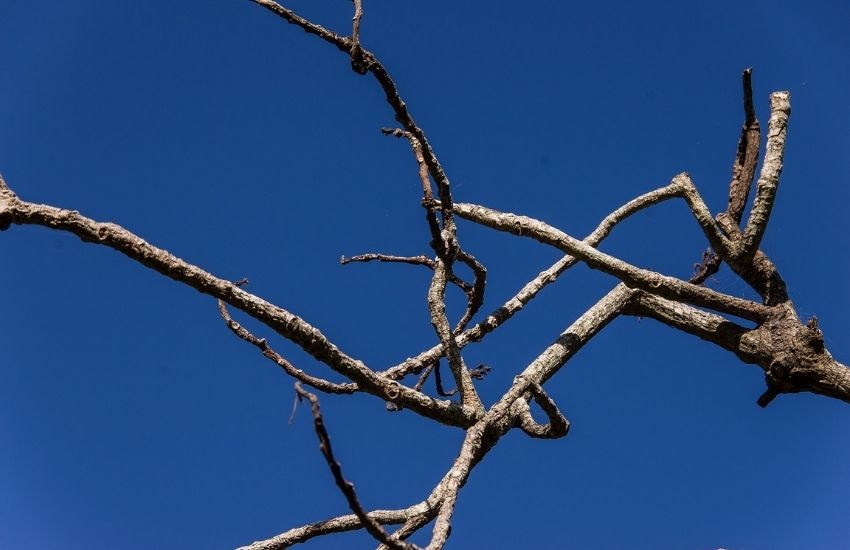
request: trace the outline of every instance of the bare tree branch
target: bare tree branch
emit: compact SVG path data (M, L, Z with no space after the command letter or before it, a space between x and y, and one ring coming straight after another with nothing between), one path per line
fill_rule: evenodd
M349 514L291 529L272 538L256 542L239 548L238 550L283 550L295 544L302 543L319 536L356 530L363 528L363 524L360 518L354 514ZM422 502L409 508L398 510L378 510L368 513L367 516L379 524L385 525L402 524L413 518L426 514L429 508L427 502Z
M429 550L439 550L447 543L459 492L476 466L508 431L517 428L533 438L560 438L568 434L570 424L544 386L586 343L620 315L645 316L712 343L763 369L767 388L757 402L764 407L780 394L807 391L850 402L850 369L830 356L816 320L801 323L776 267L759 249L775 199L782 167L790 105L789 92L772 93L766 152L751 212L743 231L740 227L758 161L760 129L753 104L750 68L743 73L745 119L733 167L727 210L714 218L688 174L677 174L670 184L635 198L608 215L590 235L580 241L541 220L454 201L450 182L424 132L415 122L385 66L361 44L362 0L353 0L351 37L343 36L299 16L273 0L251 0L349 55L353 71L374 76L401 128L383 128L384 134L407 139L415 156L433 257L368 254L341 259L341 263L377 261L426 266L434 272L426 297L430 318L439 344L379 374L340 350L324 334L301 318L240 288L243 282L230 283L151 245L119 225L97 222L72 211L21 201L0 178L0 231L14 224L32 224L73 233L84 241L107 246L164 275L217 299L222 318L233 333L253 345L294 379L297 398L309 400L320 449L336 483L354 513L302 526L243 548L254 550L285 548L317 536L363 528L379 543L379 550L418 548L404 540L433 521ZM465 435L455 460L424 501L404 509L366 511L334 456L317 397L302 387L301 382L324 392L343 394L363 391L446 425L464 428ZM461 349L499 328L565 271L580 261L621 281L536 356L490 408L486 410L472 380L485 376L490 367L467 368ZM674 197L683 198L711 247L689 282L643 269L596 249L618 223L636 212ZM472 222L554 246L566 254L472 328L466 328L483 306L487 279L487 268L460 244L455 214ZM226 303L245 312L350 381L339 384L302 372L230 316ZM761 295L764 305L699 286L724 261ZM446 284L456 284L467 297L466 310L453 329L446 312ZM439 396L460 395L460 404L431 398L421 390L432 371ZM442 385L440 358L446 357L457 389L447 391ZM470 269L475 280L470 283L453 273L458 261ZM697 306L756 322L748 328ZM549 422L537 422L531 412L532 399L541 409ZM421 374L413 389L398 382L410 373ZM393 534L382 526L401 524Z
M459 346L463 347L471 342L478 342L520 311L547 286L556 281L559 276L579 261L575 256L566 255L530 281L511 298L500 307L492 312L482 321L460 335L457 340ZM670 184L637 197L614 211L603 219L591 234L583 240L591 246L596 246L608 236L615 226L632 215L652 205L680 196L680 187ZM442 346L439 344L384 372L388 378L399 379L412 372L418 372L427 365L431 364L443 354Z
M519 428L528 435L534 438L544 438L553 439L566 436L570 426L569 422L561 412L552 398L548 396L541 386L535 382L529 385L529 393L547 416L550 421L546 424L540 424L533 419L526 398L516 400L514 404L514 415L517 419Z
M732 177L729 187L729 196L728 205L725 213L738 225L741 221L753 181L758 160L760 143L760 125L755 113L752 90L752 69L748 68L742 73L743 93L743 102L745 114L745 120L742 127L735 160L733 164Z
M433 270L435 265L434 260L423 255L410 257L390 255L375 253L369 253L348 257L343 256L340 261L343 266L353 262L368 263L368 262L377 261L388 263L403 263L413 265L421 265ZM466 294L472 293L474 287L453 274L449 278L449 282L455 285L459 288Z
M592 247L541 221L524 216L501 212L481 206L461 203L455 205L455 210L459 216L483 225L520 236L530 237L543 243L548 244L577 257L594 269L600 270L618 278L629 285L671 299L688 302L756 321L764 320L769 314L769 308L753 302L730 296L674 278L636 267L621 260L601 252Z
M467 307L465 313L455 327L453 333L457 335L463 331L471 320L483 305L486 283L487 269L473 256L465 251L461 250L458 254L458 260L466 264L472 271L474 275L474 283L471 289L466 291L467 297Z
M765 155L756 189L756 194L751 212L744 231L742 240L738 248L737 253L743 261L753 256L758 250L767 225L774 202L782 169L788 119L790 115L790 94L786 92L776 92L770 95L771 115L768 128L768 135Z
M393 539L383 528L380 522L369 516L361 505L354 489L353 484L344 478L340 465L336 460L333 454L330 438L325 427L317 396L301 388L300 382L295 382L295 390L299 398L305 398L309 400L314 421L314 425L320 444L320 449L325 459L337 485L345 497L349 506L366 530L378 541L395 550L416 550L415 546Z
M268 344L265 338L258 338L231 318L223 300L218 300L220 314L228 327L235 335L257 347L263 355L277 364L289 375L308 385L326 393L341 394L347 394L354 393L357 389L357 385L352 383L334 383L308 374L301 370L296 368L288 361L272 349Z
M453 332L448 323L445 308L445 293L447 273L448 268L442 259L437 258L431 286L427 296L432 325L439 337L444 350L461 397L461 405L465 408L482 412L484 408L479 398L467 368L460 352L460 348Z
M201 269L178 258L167 251L153 246L129 231L115 224L96 222L73 211L21 201L0 179L0 229L7 228L13 223L19 225L37 225L73 233L83 241L107 246L160 273L210 296L220 299L253 317L296 344L313 357L358 384L358 389L396 403L415 412L449 425L469 426L480 416L479 412L459 406L449 401L438 401L404 386L371 370L362 362L347 355L331 342L316 328L292 313L243 290L233 283L216 277Z

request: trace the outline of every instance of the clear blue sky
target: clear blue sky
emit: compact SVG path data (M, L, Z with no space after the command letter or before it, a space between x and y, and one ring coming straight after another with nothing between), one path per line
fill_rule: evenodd
M98 220L115 222L223 278L250 278L250 290L308 319L350 354L380 370L435 343L424 300L430 274L408 266L338 264L339 256L371 251L404 254L429 253L414 162L405 143L379 135L394 120L374 81L352 73L345 55L246 1L132 2L2 0L0 7L0 172L23 199L72 208ZM741 121L740 70L753 66L756 106L765 126L769 92L790 89L793 109L779 199L763 247L777 262L802 316L817 314L833 355L850 361L847 231L850 101L850 9L846 2L411 2L366 0L362 40L384 61L449 173L457 199L535 216L580 237L624 201L689 171L714 211L722 210ZM0 235L0 549L115 549L230 548L348 510L318 452L306 408L287 426L293 400L292 381L224 327L212 299L147 270L116 253L42 228L14 227ZM764 411L754 403L764 388L761 371L716 348L647 320L623 318L594 340L547 387L573 423L568 438L539 442L513 432L479 465L461 494L449 548L703 549L835 549L850 545L850 408L812 395L781 396ZM321 398L338 457L368 508L404 507L423 498L452 463L463 433L432 425L411 413L388 414L374 397ZM488 362L494 372L478 386L488 404L498 398L516 374L615 281L578 266L500 331L466 352L468 363ZM655 207L620 226L603 248L639 265L686 278L706 245L682 204ZM490 269L486 310L491 310L559 256L551 249L463 223L459 237ZM352 5L339 0L301 0L288 5L339 32L348 33ZM250 324L302 369L328 373L293 346ZM373 547L367 536L357 533L316 540L312 548ZM724 270L709 283L715 289L747 295L741 283Z

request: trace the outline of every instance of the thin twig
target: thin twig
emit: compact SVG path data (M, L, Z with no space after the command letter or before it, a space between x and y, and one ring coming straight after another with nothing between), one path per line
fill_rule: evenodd
M416 550L416 546L401 541L395 540L386 532L378 521L369 516L360 503L352 483L346 480L343 476L340 464L336 460L333 454L330 438L325 427L317 396L303 389L299 382L295 382L295 390L299 396L310 401L315 430L319 440L319 446L337 485L345 497L350 508L361 522L363 526L375 539L393 549L404 550Z
M117 224L97 222L74 211L22 201L6 185L0 185L0 224L37 225L73 233L84 241L110 247L149 268L212 297L217 298L255 318L346 378L357 383L358 390L372 394L442 423L460 427L470 427L481 415L480 411L464 408L450 401L438 401L402 385L370 369L362 362L344 353L318 329L292 313L243 290L231 282L218 278L198 267L182 260L163 249L154 246Z
M350 394L357 391L357 385L352 383L334 383L327 380L310 375L295 367L288 361L269 346L265 338L258 338L240 324L233 320L228 311L225 302L219 299L218 304L220 314L228 327L234 334L243 340L250 343L259 349L263 355L274 362L283 369L286 373L300 381L322 392L337 394Z
M466 264L473 272L475 279L474 286L467 291L467 307L461 320L458 322L453 331L456 335L461 333L483 305L486 284L487 270L474 256L464 250L460 250L457 259ZM453 279L457 277L452 274Z
M344 256L339 260L342 265L354 262L366 263L376 261L391 263L401 263L425 266L433 271L435 264L434 260L424 255L416 256L399 256L376 253L368 253L349 257ZM474 291L474 287L453 274L448 281L461 289L464 293L468 294Z
M559 276L579 261L575 256L566 255L524 285L517 293L475 326L460 334L457 339L458 345L462 347L472 342L478 342L511 318L520 311L545 288L556 281ZM618 224L632 215L648 207L681 195L681 189L671 184L636 197L606 216L583 241L591 246L598 246ZM383 372L388 378L399 379L412 372L419 372L443 355L443 345L439 344Z
M735 159L732 170L732 177L729 187L729 198L726 213L736 224L740 224L752 185L758 160L760 143L760 124L756 116L753 100L752 83L752 69L748 68L742 73L743 97L743 103L745 115L745 120L742 127Z

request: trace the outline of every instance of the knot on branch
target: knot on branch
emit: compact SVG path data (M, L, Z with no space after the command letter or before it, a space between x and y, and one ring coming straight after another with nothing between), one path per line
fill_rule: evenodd
M358 74L365 75L374 64L375 60L371 53L364 50L359 43L355 43L352 47L350 51L351 62L352 70Z
M781 393L795 393L803 391L817 391L818 382L822 377L823 369L833 361L825 349L823 335L818 326L817 319L813 317L804 325L791 313L769 320L753 332L756 336L755 344L763 358L759 362L764 369L767 389L757 401L760 406L765 407Z

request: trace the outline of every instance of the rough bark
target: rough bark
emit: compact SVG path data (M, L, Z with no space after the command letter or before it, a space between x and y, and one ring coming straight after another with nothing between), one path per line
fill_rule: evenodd
M764 370L767 389L757 402L764 407L780 394L810 392L850 403L850 369L830 356L816 320L800 321L776 265L759 249L779 188L791 101L787 91L772 94L765 155L747 222L741 227L759 156L760 129L753 104L750 69L743 76L745 118L733 166L727 210L713 217L688 174L675 175L670 184L635 198L608 215L583 241L535 218L455 201L448 177L423 129L417 125L386 67L362 44L360 28L364 14L361 0L353 0L352 35L346 37L305 19L272 0L252 0L282 19L327 42L349 57L353 71L375 78L401 128L383 130L388 135L408 140L414 155L433 257L370 253L342 259L342 263L372 260L425 266L434 273L425 300L438 343L397 365L378 371L342 351L319 330L300 317L241 288L245 281L228 282L153 245L119 225L95 221L75 211L23 201L0 179L0 231L14 224L30 224L71 232L84 241L112 248L146 267L218 300L221 315L231 332L254 347L297 381L296 393L310 402L323 456L353 513L301 526L244 547L255 550L281 549L320 536L362 528L372 535L381 548L417 548L405 539L433 522L429 550L441 549L449 539L456 500L476 465L514 428L534 439L560 438L569 434L570 423L544 385L599 332L620 315L648 317L731 352L744 363L755 365ZM300 387L302 383L327 394L367 393L388 402L391 410L407 409L436 422L464 430L464 438L453 464L424 500L404 509L365 511L331 450L331 436L320 413L318 397ZM489 370L484 366L468 370L462 353L466 346L479 342L510 320L564 272L579 262L614 277L619 283L577 319L516 376L501 398L487 408L478 395L475 382ZM673 198L682 199L711 246L690 281L643 269L596 249L618 223L639 211ZM562 251L565 255L472 326L467 328L485 302L486 268L460 241L456 216L498 231L531 238ZM299 369L231 317L228 305L254 318L346 379L335 383ZM761 296L761 303L718 292L700 285L724 262ZM434 371L440 397L455 394L441 387L439 360L447 360L460 402L432 397L423 390L425 379ZM445 299L448 283L460 288L467 297L467 309L453 327L446 310ZM458 261L472 269L474 281L466 281L453 271ZM531 408L536 405L546 417L546 424L536 421ZM412 373L420 376L413 386L403 382ZM723 315L735 316L751 323L748 327ZM386 525L401 525L393 534L385 529Z

